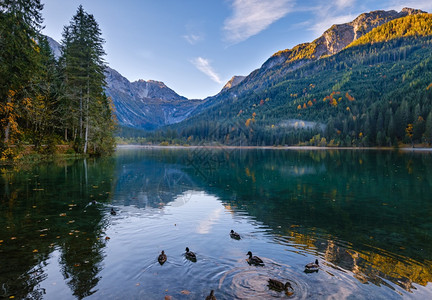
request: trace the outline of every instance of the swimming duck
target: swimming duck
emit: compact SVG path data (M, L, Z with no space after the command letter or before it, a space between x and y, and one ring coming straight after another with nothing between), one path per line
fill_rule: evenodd
M287 281L285 284L275 279L268 279L268 284L269 288L274 290L278 292L286 291L287 293L288 289L294 290L293 289L291 283Z
M162 250L160 255L158 257L158 261L161 265L163 264L167 261L167 257L163 250Z
M193 261L196 261L196 257L195 253L191 252L187 246L185 250L186 250L185 256L187 256L185 257Z
M252 256L252 254L250 250L247 254L250 257L247 260L247 261L249 264L260 265L264 265L263 261L258 257L256 256Z
M305 267L305 272L317 272L319 268L319 263L317 258L315 261L315 263L308 263Z
M239 240L241 239L240 235L236 232L235 232L232 230L231 229L230 236L231 238Z
M112 208L111 209L111 213L110 211L111 215L116 215L117 214L115 210Z
M211 290L210 294L204 299L207 300L216 300L216 297L214 295L214 290Z

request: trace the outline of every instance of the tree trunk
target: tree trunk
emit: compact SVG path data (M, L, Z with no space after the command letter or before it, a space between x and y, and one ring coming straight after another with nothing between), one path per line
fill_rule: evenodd
M82 91L80 94L80 104L79 121L79 128L80 126L79 132L79 136L81 140L82 138L83 122L83 106Z
M5 131L4 144L8 144L9 138L10 127L10 123L8 120L8 123L5 129Z
M9 115L7 112L6 117L8 120L8 122L5 128L4 135L4 144L7 145L9 141L10 129L10 124ZM11 96L8 96L7 105L8 105L13 102L12 101L10 97Z
M88 137L89 127L87 124L86 128L85 135L84 152L83 150L84 154L86 154L87 150L88 142Z

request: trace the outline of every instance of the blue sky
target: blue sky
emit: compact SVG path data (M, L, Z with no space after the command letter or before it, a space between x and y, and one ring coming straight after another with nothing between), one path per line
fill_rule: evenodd
M369 0L337 0L329 1L307 0L126 0L119 1L108 0L40 0L45 6L43 12L45 28L42 32L60 42L63 28L76 12L77 7L82 4L86 12L94 15L101 28L107 54L106 59L109 65L131 81L141 79L162 81L178 93L191 99L201 99L218 93L226 82L234 75L247 75L255 69L260 67L272 54L280 50L290 48L300 43L309 42L318 37L333 24L349 22L363 12L380 9L387 10L393 9L399 11L404 7L412 7L432 12L432 0L383 1Z

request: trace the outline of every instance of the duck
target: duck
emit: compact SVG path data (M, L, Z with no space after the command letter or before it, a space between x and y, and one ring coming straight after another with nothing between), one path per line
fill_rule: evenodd
M309 263L306 265L305 266L305 272L317 272L319 268L319 263L317 258L314 263Z
M117 214L115 210L112 208L111 209L111 213L110 211L111 215L116 215Z
M187 246L185 250L186 252L185 254L186 258L187 258L193 261L196 261L196 257L195 253L190 251L188 247Z
M287 281L285 284L275 279L268 279L268 284L269 288L279 292L285 291L288 292L288 289L294 290L290 282Z
M250 251L246 254L250 257L247 260L247 261L249 264L258 265L264 265L263 261L258 257L256 256L252 256L252 252Z
M164 254L164 250L162 250L160 255L158 257L158 261L161 265L163 264L167 261L167 257L165 253Z
M204 299L207 300L216 300L216 297L214 295L214 290L211 290L210 294Z
M231 238L235 239L240 240L241 238L239 234L233 230L231 230L230 235Z

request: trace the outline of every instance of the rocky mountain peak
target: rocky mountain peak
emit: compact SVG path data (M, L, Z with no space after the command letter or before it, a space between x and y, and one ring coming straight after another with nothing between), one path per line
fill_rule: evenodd
M235 86L241 83L246 77L247 76L233 76L224 86L221 91L224 91L234 87Z
M423 10L415 9L406 7L401 10L402 13L407 13L409 15L415 14L428 13L425 11L421 11Z
M409 8L405 8L400 12L393 10L387 11L381 10L373 11L359 15L356 19L348 23L334 25L324 32L322 36L310 43L300 44L293 48L280 51L276 53L261 66L266 70L277 65L292 63L291 68L295 68L303 64L305 60L313 60L318 59L324 55L332 55L337 53L343 49L351 43L369 32L373 29L395 19L407 16L407 15L425 13L424 11L417 9Z

